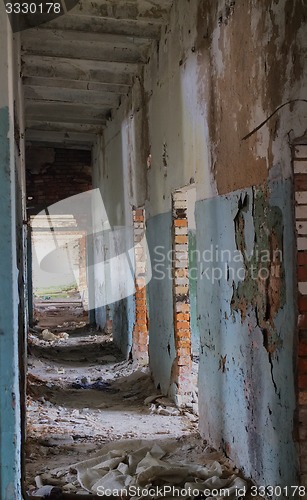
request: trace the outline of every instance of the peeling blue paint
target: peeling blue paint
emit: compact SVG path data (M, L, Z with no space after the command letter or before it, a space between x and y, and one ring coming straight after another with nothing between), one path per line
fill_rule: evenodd
M171 261L169 257L172 250L172 240L171 235L172 217L171 212L155 216L147 221L147 241L149 249L153 275L151 280L148 285L148 295L150 316L149 329L149 355L150 365L156 387L159 384L163 393L167 394L170 388L171 372L172 367L175 357L175 352L173 318L173 302L172 279L170 278L171 266Z
M10 116L8 107L0 108L0 211L1 215L0 224L0 258L0 301L1 305L0 316L0 429L0 497L4 500L21 499L20 486L20 408L18 382L18 325L17 321L18 301L18 294L17 290L18 274L16 265L15 242L14 190L12 189L13 181L14 163L10 156L9 125Z
M249 199L243 212L242 225L248 256L259 241L257 213L257 204L262 203L265 214L273 212L281 216L274 228L282 242L284 297L274 318L272 328L281 341L269 358L262 333L253 296L245 302L245 311L232 307L233 291L244 284L244 279L237 270L245 266L244 262L234 262L230 257L224 262L214 261L206 264L211 270L211 276L199 262L197 293L197 302L201 348L199 371L199 403L201 432L213 445L222 449L251 477L259 484L287 486L298 483L296 450L292 435L295 404L293 355L293 344L295 328L293 281L294 267L293 241L294 237L291 204L291 181L280 181L271 184L266 197L254 196L252 188L196 203L197 248L201 252L212 247L219 250L229 250L232 257L240 244L234 223L242 200ZM220 279L211 280L213 269L219 266L224 270ZM263 218L262 223L269 223Z
M196 235L196 231L189 229L188 237L189 239L188 247L189 249L189 289L190 311L191 344L192 354L197 356L199 353L200 342L200 338L197 319L197 262Z

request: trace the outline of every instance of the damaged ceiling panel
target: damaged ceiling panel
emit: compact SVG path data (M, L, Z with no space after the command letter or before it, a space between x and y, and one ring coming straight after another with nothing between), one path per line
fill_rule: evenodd
M24 89L26 116L26 138L28 142L55 142L71 146L83 144L89 147L93 142L94 133L99 133L121 101L121 96L127 94L132 85L135 76L141 72L142 66L147 63L149 50L153 42L159 39L161 28L167 21L172 0L97 0L92 2L81 0L73 8L63 15L35 27L35 16L29 17L33 26L21 32L22 56L22 72Z

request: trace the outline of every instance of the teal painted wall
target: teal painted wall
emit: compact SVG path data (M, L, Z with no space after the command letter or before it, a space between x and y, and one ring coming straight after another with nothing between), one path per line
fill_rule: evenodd
M279 485L297 484L297 457L293 434L295 404L293 349L295 329L294 268L294 243L291 180L274 182L261 188L250 188L196 203L196 234L190 235L190 266L197 266L197 280L193 282L191 292L192 330L195 342L196 333L200 333L199 396L200 432L211 444L221 449L258 484ZM172 281L169 274L171 243L171 212L151 217L147 223L147 236L150 252L153 275L148 287L150 317L149 344L150 364L156 385L165 393L169 392L172 367L175 357L173 326ZM196 317L198 325L192 329Z
M196 203L197 247L201 254L207 248L207 253L199 263L197 293L201 352L199 370L199 404L201 432L211 444L222 449L250 476L259 484L272 485L287 485L298 484L296 451L292 433L295 407L293 352L295 325L295 309L293 279L295 268L291 180L275 182L261 189L252 188ZM260 274L265 277L265 269L270 269L270 262L264 261L267 249L278 248L282 253L282 262L275 265L280 268L279 279L270 278L265 281L259 279ZM223 262L220 256L216 259L215 250L229 250L231 255L226 256ZM240 262L233 262L239 248L246 255ZM213 249L213 262L207 262ZM257 248L262 254L255 257ZM217 270L222 269L222 275Z
M148 285L148 295L150 316L149 327L149 355L150 365L153 375L156 387L159 384L163 393L167 394L170 388L171 370L175 355L173 320L173 301L171 271L171 260L172 242L171 235L172 217L170 211L169 213L161 214L151 218L147 222L147 233L146 233L150 256L152 269L152 278Z
M18 382L18 278L16 263L15 211L14 161L10 144L10 115L8 107L2 107L0 111L0 230L1 237L0 242L0 279L1 283L0 292L0 301L1 305L0 316L0 440L0 497L4 500L21 499L20 484L21 475L20 466L20 402Z
M192 354L198 356L199 354L200 341L200 337L197 318L197 258L196 235L196 231L190 229L188 234L189 262L189 288L190 310L191 341Z

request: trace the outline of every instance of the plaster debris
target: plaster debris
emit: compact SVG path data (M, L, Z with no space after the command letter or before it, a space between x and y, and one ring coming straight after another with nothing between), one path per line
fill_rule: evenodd
M30 490L29 495L34 496L45 498L58 498L61 493L61 489L50 485L46 485L41 487L40 487L36 490L32 490L33 494Z
M42 339L39 332L31 333L33 338L30 346L29 369L27 380L27 450L26 487L33 497L43 488L58 488L64 493L91 495L98 491L98 485L113 488L134 485L174 485L182 487L193 484L200 490L206 486L213 488L223 484L230 488L243 484L239 472L227 458L209 448L197 432L198 418L190 408L178 409L171 400L164 396L155 388L148 367L139 367L132 362L124 360L112 342L109 335L93 335L93 331L88 327L78 333L75 329L69 330L69 338L60 342L47 342Z
M160 486L173 486L180 489L190 488L196 490L203 491L207 489L211 491L217 488L224 488L227 492L225 496L235 499L236 487L243 488L247 486L247 482L237 476L228 466L208 457L205 465L187 463L185 460L177 461L172 460L172 454L175 445L161 447L157 441L133 440L126 440L105 445L95 457L70 466L77 471L78 480L83 488L92 493L98 493L109 488L114 491L132 487L140 489L141 493L133 495L137 498L143 498L149 495L148 490ZM171 490L163 496L175 496Z
M27 487L36 488L35 477L40 476L44 485L53 484L60 487L71 484L79 491L85 491L77 481L77 475L70 472L70 464L74 461L83 461L88 458L88 454L96 452L107 442L127 439L166 438L175 441L196 432L196 424L191 422L185 415L178 412L155 388L147 367L139 368L129 361L123 360L122 356L114 346L109 335L98 335L88 328L69 330L69 338L60 342L47 342L42 340L39 330L30 334L27 385L27 410L28 418L27 441ZM173 410L178 413L170 418L160 413L151 414L150 407L143 403L151 393L157 400L156 404Z
M42 331L42 336L43 340L48 341L52 341L57 340L57 336L55 335L47 329L46 329Z

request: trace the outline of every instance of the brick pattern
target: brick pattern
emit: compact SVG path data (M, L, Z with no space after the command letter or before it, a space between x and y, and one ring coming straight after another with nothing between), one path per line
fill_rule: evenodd
M173 218L173 288L174 310L174 331L176 355L175 361L176 365L172 373L173 381L177 387L177 392L176 397L178 406L188 401L188 397L191 391L191 374L192 366L191 343L190 316L189 291L188 236L187 201L186 193L182 191L178 191L173 194L173 204L172 208Z
M298 294L298 363L297 365L298 407L299 440L300 454L300 462L301 484L307 486L307 457L306 453L307 445L307 145L299 145L294 148L293 158L294 180L295 204L295 214L297 253L297 272Z
M59 148L36 148L33 146L26 151L26 180L27 198L31 197L33 199L27 201L28 207L31 207L31 213L36 213L46 207L64 199L88 190L92 189L91 164L91 151Z
M132 356L134 360L143 365L148 364L148 319L146 297L146 283L145 279L146 267L146 252L143 246L142 241L145 235L145 214L143 208L138 208L133 211L134 242L135 256L135 286L136 290L135 295L135 315L136 313L135 323L132 336Z

